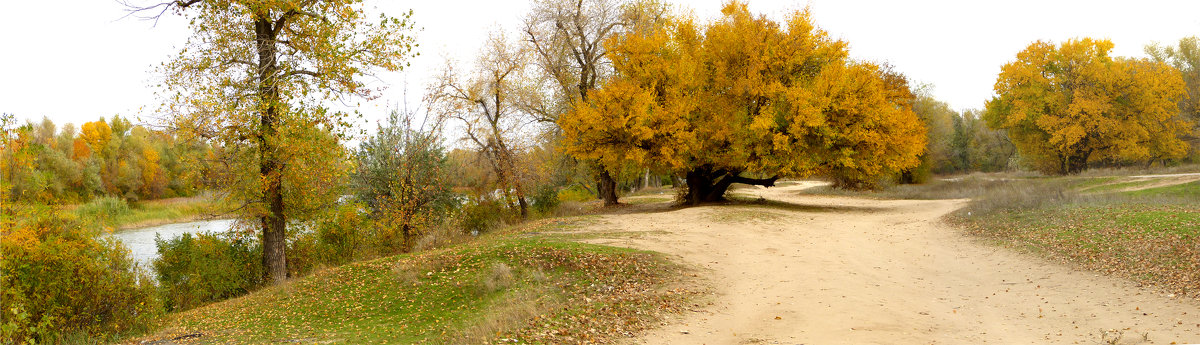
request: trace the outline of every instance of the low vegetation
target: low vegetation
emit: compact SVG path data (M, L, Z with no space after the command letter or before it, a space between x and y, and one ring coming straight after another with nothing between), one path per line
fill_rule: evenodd
M0 343L77 343L85 340L98 341L145 329L149 321L160 314L153 286L147 278L132 270L133 262L124 246L109 238L98 236L96 231L88 231L77 217L46 207L6 207L3 222L3 239L0 243L0 273L0 300L4 301L0 313Z
M655 253L553 240L530 234L565 225L563 220L538 221L533 226L506 231L470 243L419 253L379 258L320 271L304 279L264 289L248 295L175 314L165 321L161 332L148 339L190 338L203 343L320 342L371 343L494 343L498 341L543 344L595 342L628 336L653 324L663 313L676 311L693 294L686 290L670 288L681 270Z
M130 203L124 199L113 197L105 197L95 198L87 203L72 207L73 213L86 223L117 230L138 228L196 220L221 215L222 211L229 208L209 196L199 196L197 197L164 199L136 202Z

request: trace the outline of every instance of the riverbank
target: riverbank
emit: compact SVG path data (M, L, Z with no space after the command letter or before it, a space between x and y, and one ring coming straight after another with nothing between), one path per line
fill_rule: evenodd
M118 232L170 224L229 218L227 212L231 208L209 195L152 200L131 203L121 199L109 197L95 199L88 203L65 207L68 211L72 212L82 220Z

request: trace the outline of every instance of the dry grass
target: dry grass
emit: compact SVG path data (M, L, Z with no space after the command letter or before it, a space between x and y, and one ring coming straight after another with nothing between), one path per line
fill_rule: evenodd
M503 342L512 340L508 338L496 339L497 335L512 329L516 326L526 324L549 311L563 309L567 300L560 295L551 293L547 291L530 289L515 292L505 297L503 302L497 303L483 315L464 327L458 332L448 337L447 344L488 344L492 341L497 340Z
M495 262L483 274L478 285L480 294L488 294L508 288L514 284L515 278L513 270L510 266L502 262Z

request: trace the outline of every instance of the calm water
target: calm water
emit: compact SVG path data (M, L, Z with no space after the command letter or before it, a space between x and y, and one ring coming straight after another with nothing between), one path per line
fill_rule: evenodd
M111 235L126 245L131 251L132 256L139 262L141 266L149 269L152 261L158 255L155 240L156 233L164 240L176 238L186 233L219 232L228 231L233 225L236 220L228 219L212 220L170 224L153 227L122 231Z

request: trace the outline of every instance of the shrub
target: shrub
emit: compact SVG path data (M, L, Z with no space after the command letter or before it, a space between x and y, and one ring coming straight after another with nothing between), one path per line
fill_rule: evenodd
M547 214L554 210L560 203L558 196L558 190L557 186L550 184L544 184L536 188L533 195L531 197L533 211L542 214Z
M140 329L155 315L161 311L148 277L138 275L126 248L113 239L101 236L94 228L85 227L76 217L53 210L22 209L15 211L15 218L6 220L0 238L0 300L4 301L0 313L0 343L57 343L65 336L107 337Z
M560 203L573 201L576 202L584 202L594 200L596 199L596 195L589 191L583 189L577 186L573 186L563 189L557 192L557 197Z
M297 225L293 239L289 242L288 255L288 268L291 276L302 276L322 265L336 266L358 259L370 257L377 253L367 236L371 232L365 231L369 226L369 222L365 219L363 205L356 203L346 203L320 215L314 221Z
M472 198L462 205L459 216L459 224L462 230L466 233L484 233L499 225L503 224L506 207L503 203L493 198L485 196Z
M164 303L169 310L184 310L206 303L245 294L261 283L262 272L261 259L261 247L255 240L208 233L195 234L185 234L177 238L168 240L156 239L159 256L153 263L159 282L159 287Z

